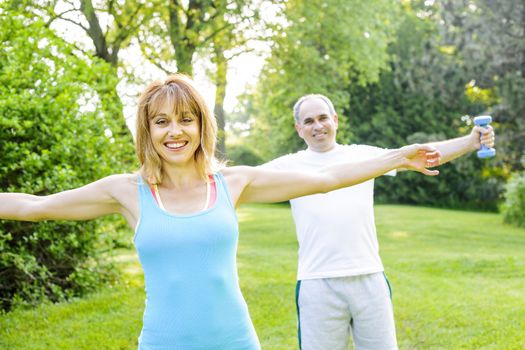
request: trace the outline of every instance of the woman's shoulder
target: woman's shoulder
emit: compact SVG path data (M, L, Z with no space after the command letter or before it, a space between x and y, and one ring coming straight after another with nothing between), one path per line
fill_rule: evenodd
M129 184L129 183L133 184L137 184L140 181L141 177L139 174L133 173L124 173L122 174L113 174L106 177L101 180L105 182L114 184L119 183Z
M126 173L124 174L115 174L102 178L99 182L105 187L112 192L117 191L129 191L137 187L137 186L141 181L140 175L131 173Z
M138 189L138 185L141 180L140 175L131 173L124 174L117 174L111 175L101 179L102 184L109 195L114 198L121 203L130 203L136 198Z
M241 165L236 165L234 166L230 166L224 167L217 172L218 174L222 174L225 178L237 176L241 176L246 173L252 171L253 167L249 166Z

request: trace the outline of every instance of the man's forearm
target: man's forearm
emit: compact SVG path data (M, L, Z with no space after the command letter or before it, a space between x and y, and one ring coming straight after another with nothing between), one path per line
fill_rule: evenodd
M441 154L441 165L455 159L467 153L469 153L477 149L476 145L472 141L472 137L469 135L464 136L453 139L437 142L432 142L427 144L433 146L439 150Z

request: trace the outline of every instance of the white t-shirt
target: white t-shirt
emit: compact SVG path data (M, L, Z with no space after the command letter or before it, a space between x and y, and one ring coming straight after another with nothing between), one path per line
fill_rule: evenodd
M380 258L374 218L373 197L374 181L370 180L364 183L323 194L319 194L301 197L290 201L296 228L297 237L299 244L298 280L361 275L383 271L383 266ZM306 150L280 157L261 166L271 169L308 171L320 169L324 166L343 161L360 161L378 156L387 150L375 147L363 145L337 145L334 149L322 153Z

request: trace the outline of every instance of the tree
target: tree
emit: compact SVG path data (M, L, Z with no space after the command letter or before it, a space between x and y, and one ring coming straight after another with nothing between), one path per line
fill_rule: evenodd
M520 171L525 168L524 150L525 146L525 101L523 97L525 93L525 1L501 0L447 0L436 5L443 21L444 41L456 48L464 68L468 72L474 87L480 91L488 91L494 95L493 101L488 106L487 112L494 114L498 133L497 157L507 176L514 170Z
M196 55L209 56L211 61L214 65L212 80L216 86L215 105L214 111L217 117L219 130L218 145L218 155L225 155L225 113L223 108L227 82L228 62L236 55L246 50L246 43L259 35L256 27L260 24L259 19L258 1L242 0L221 0L217 1L201 0L191 0L187 2L171 0L168 5L160 8L150 26L144 29L139 36L143 53L150 61L167 74L171 74L176 71L192 76ZM249 31L251 36L246 36ZM169 38L169 42L164 39Z
M76 49L50 31L43 21L29 12L18 12L12 3L5 2L0 8L0 191L21 192L44 195L80 186L108 174L125 170L122 160L129 150L121 146L121 136L109 133L117 128L119 120L107 112L115 108L101 102L109 99L101 94L102 86L113 86L115 82L110 65L96 58L86 61L76 55ZM13 304L34 303L48 299L57 300L91 290L113 275L106 262L100 258L101 250L111 247L109 234L103 231L100 222L91 221L82 223L52 222L31 223L25 222L0 221L0 308L9 309Z
M396 41L390 45L390 70L382 72L378 82L365 87L353 84L349 91L350 96L349 120L357 142L391 148L414 142L422 143L447 139L468 133L470 129L471 116L483 113L492 101L488 94L482 99L479 92L471 89L472 75L462 63L462 58L458 50L445 40L442 14L433 7L422 2L413 2L404 6ZM441 176L434 178L425 178L408 173L399 175L397 179L383 178L377 181L376 196L378 201L454 207L496 210L502 189L503 180L493 162L481 161L471 154L441 167Z
M19 2L26 8L32 9L37 15L45 19L47 25L53 28L57 28L67 23L83 30L91 42L91 47L84 47L80 44L80 40L72 44L87 57L95 56L108 63L111 68L109 73L117 79L112 79L112 85L98 84L96 86L104 100L100 101L106 105L107 114L117 118L120 122L116 131L122 136L127 135L124 141L131 146L131 138L123 116L123 106L116 87L121 81L118 70L123 65L119 54L121 50L129 46L141 27L145 25L149 20L156 5L156 1L147 1L133 0L120 2L109 0L100 1L94 4L92 0L66 1L51 0L29 1L24 1ZM131 75L132 80L137 79Z
M255 117L255 128L250 137L260 151L262 156L267 159L283 153L294 151L302 147L302 142L294 134L292 114L293 103L301 96L308 93L321 93L330 96L339 112L348 105L349 97L346 88L354 81L364 84L377 80L380 71L387 67L387 47L389 42L393 40L396 26L397 5L393 2L380 0L363 2L359 1L311 1L295 0L286 2L282 12L286 23L277 23L273 29L274 36L271 56L263 69L256 92L249 102L250 111ZM342 140L349 139L352 130L343 128L339 133Z
M227 80L228 64L229 60L226 56L226 50L225 45L227 45L225 40L220 40L219 36L217 36L213 41L213 60L215 64L215 69L214 80L216 88L215 96L214 113L217 119L218 129L219 134L218 136L217 151L219 155L226 155L225 138L225 126L226 122L225 118L224 101L226 94Z
M229 63L234 57L253 50L247 43L258 41L264 38L266 24L259 19L259 14L255 12L251 16L247 17L244 21L240 21L240 25L226 27L226 29L219 32L213 37L210 56L215 68L211 73L216 88L214 109L214 113L217 119L219 129L218 146L217 148L220 155L226 155L225 135L226 115L224 108L224 100L226 95L227 81L227 76ZM215 24L219 27L223 27L228 18L224 18ZM251 34L246 34L249 30Z
M442 140L470 132L469 117L483 113L494 100L490 92L471 89L472 77L462 61L462 57L457 49L445 40L445 30L438 6L425 1L402 2L402 11L396 12L396 27L386 25L385 47L370 43L378 53L371 54L371 49L357 45L349 47L340 38L347 38L348 23L333 23L323 17L333 15L330 10L316 12L310 17L303 16L308 6L290 8L292 15L299 19L292 22L275 47L256 94L247 100L245 114L256 114L255 126L249 138L266 159L304 147L303 141L295 135L291 114L293 104L298 97L306 93L319 92L332 98L339 116L339 142L360 143L392 148L415 142L421 143ZM501 171L490 162L483 162L470 155L457 160L442 167L440 176L436 178L423 177L409 173L400 174L397 179L383 178L377 181L376 192L378 201L496 210L502 187ZM360 48L369 54L368 59L381 58L374 64L367 63L367 74L358 74L350 55ZM355 10L354 16L368 18L366 10L362 13ZM330 28L328 32L318 23L324 23ZM334 17L341 21L345 16ZM336 8L343 14L344 9Z
M166 5L158 8L150 25L142 28L139 38L144 56L159 68L169 74L176 71L192 76L195 56L199 51L209 50L215 39L226 32L231 34L236 33L235 27L246 28L247 23L251 23L254 19L258 18L256 5L254 1L240 0L221 0L217 1L203 0L192 0L186 1L170 0ZM175 60L175 66L171 63ZM164 40L169 37L169 41Z

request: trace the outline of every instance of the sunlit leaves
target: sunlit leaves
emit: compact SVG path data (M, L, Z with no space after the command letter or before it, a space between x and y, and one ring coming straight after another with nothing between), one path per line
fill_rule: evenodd
M101 102L114 92L115 76L108 64L97 59L85 61L74 54L75 49L58 37L39 20L29 14L23 15L6 7L0 15L0 123L0 190L44 195L80 186L108 174L124 171L131 144L124 147L105 135L106 130L119 130L120 121L113 111L115 106ZM93 278L93 274L102 270L103 264L91 260L97 253L100 242L98 224L94 222L80 223L47 222L47 223L0 222L0 245L3 249L0 259L0 273L3 279L0 288L1 308L9 307L14 299L17 303L36 303L47 298L55 300L91 289L109 275Z
M387 68L387 45L393 40L396 27L396 14L399 9L395 3L390 1L309 1L295 0L286 2L282 14L284 20L275 24L272 53L261 75L261 79L253 104L256 114L256 126L266 138L270 132L273 142L264 153L269 156L300 148L303 143L294 136L292 110L293 103L301 96L308 93L320 93L330 96L339 112L349 104L350 97L346 89L352 81L362 84L377 81L380 71ZM340 129L340 136L343 140L348 137L348 130Z

